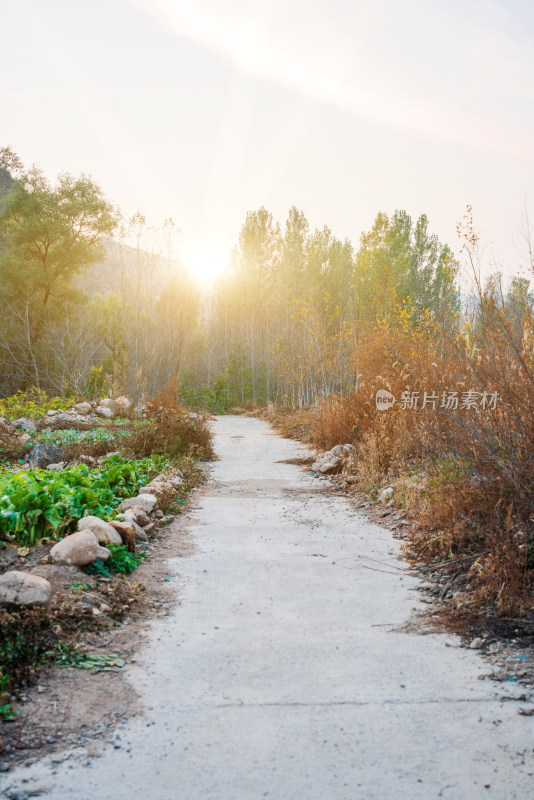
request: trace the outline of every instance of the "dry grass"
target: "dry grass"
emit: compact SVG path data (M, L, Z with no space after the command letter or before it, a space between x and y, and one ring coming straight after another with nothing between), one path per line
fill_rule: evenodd
M463 583L473 607L490 608L503 615L528 613L534 605L534 417L531 409L534 396L534 345L532 312L526 315L519 329L509 321L504 309L482 296L475 325L454 340L439 339L432 331L403 324L378 325L361 338L357 356L359 389L344 397L325 400L314 411L296 412L277 410L271 417L277 429L325 450L350 441L358 450L351 470L358 478L359 488L372 493L389 484L401 485L403 476L423 472L426 479L415 488L396 491L396 501L408 506L416 524L406 549L411 560L432 564L453 559L464 576ZM441 408L442 393L457 392L460 400L469 391L477 392L478 408ZM377 411L374 397L378 389L387 389L397 397L397 404L387 411ZM419 409L402 408L400 399L403 392L420 392ZM480 403L484 392L487 398L497 391L497 407L482 409ZM436 406L420 407L425 391L438 396Z

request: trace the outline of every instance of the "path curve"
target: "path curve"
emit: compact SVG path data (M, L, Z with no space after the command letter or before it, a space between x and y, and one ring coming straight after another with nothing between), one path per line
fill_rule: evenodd
M169 617L151 624L151 639L129 671L147 711L120 729L120 749L106 744L102 756L89 762L75 753L58 768L46 760L10 776L10 782L21 776L48 789L53 800L175 800L362 800L524 798L532 795L532 737L534 719L518 716L518 703L502 701L517 689L477 679L485 667L476 653L444 645L459 643L451 636L406 634L396 629L408 620L418 604L415 579L403 573L396 542L389 532L359 516L346 499L325 492L325 485L296 466L279 462L307 454L303 446L276 436L266 423L255 419L227 416L213 423L217 455L212 479L198 494L197 506L184 521L197 543L194 556L169 562L169 572L178 574L182 602Z

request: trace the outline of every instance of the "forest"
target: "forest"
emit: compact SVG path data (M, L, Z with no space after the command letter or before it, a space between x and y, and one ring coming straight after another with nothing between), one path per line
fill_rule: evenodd
M204 291L175 257L177 226L170 217L159 227L149 226L141 212L125 221L92 178L63 174L52 184L38 168L27 169L7 146L0 153L0 397L26 396L34 390L80 400L122 395L145 400L163 392L188 409L219 413L262 407L287 431L324 450L348 441L356 446L355 483L372 496L405 477L424 476L396 491L404 507L411 508L416 523L406 549L413 560L462 562L475 597L506 612L528 606L532 583L534 436L531 407L534 372L533 298L529 277L516 277L506 283L497 271L482 279L483 257L470 206L458 226L458 251L440 240L424 214L414 220L406 211L378 212L371 229L363 233L357 246L337 236L326 226L312 230L303 211L293 206L281 223L264 207L247 212L223 278ZM396 403L384 413L375 401L379 389L393 394ZM470 292L460 291L460 271L470 279ZM534 257L526 238L526 250L532 273Z

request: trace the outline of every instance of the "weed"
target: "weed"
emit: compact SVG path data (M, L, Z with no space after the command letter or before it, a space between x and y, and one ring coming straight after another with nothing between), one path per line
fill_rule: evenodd
M106 547L111 553L110 558L106 561L97 560L88 566L86 569L87 574L91 574L100 575L108 577L114 573L125 574L131 574L140 564L142 559L146 557L146 553L134 554L128 551L124 545L111 544Z

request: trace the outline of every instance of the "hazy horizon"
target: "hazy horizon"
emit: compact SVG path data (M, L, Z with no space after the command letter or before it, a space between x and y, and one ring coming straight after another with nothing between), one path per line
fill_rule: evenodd
M470 202L486 251L508 275L517 272L522 258L521 218L534 176L534 103L534 8L526 2L408 3L313 0L305 4L228 2L223 9L212 0L190 3L167 0L114 0L82 5L53 0L44 5L30 0L4 8L5 31L10 33L0 56L7 81L2 96L2 145L11 145L26 164L36 163L52 178L61 171L90 173L127 217L139 209L153 225L172 215L181 232L177 257L195 269L225 262L248 210L264 205L282 222L292 204L304 211L313 227L325 225L357 246L361 232L370 228L377 212L403 208L414 217L426 212L431 230L457 250L456 225Z

